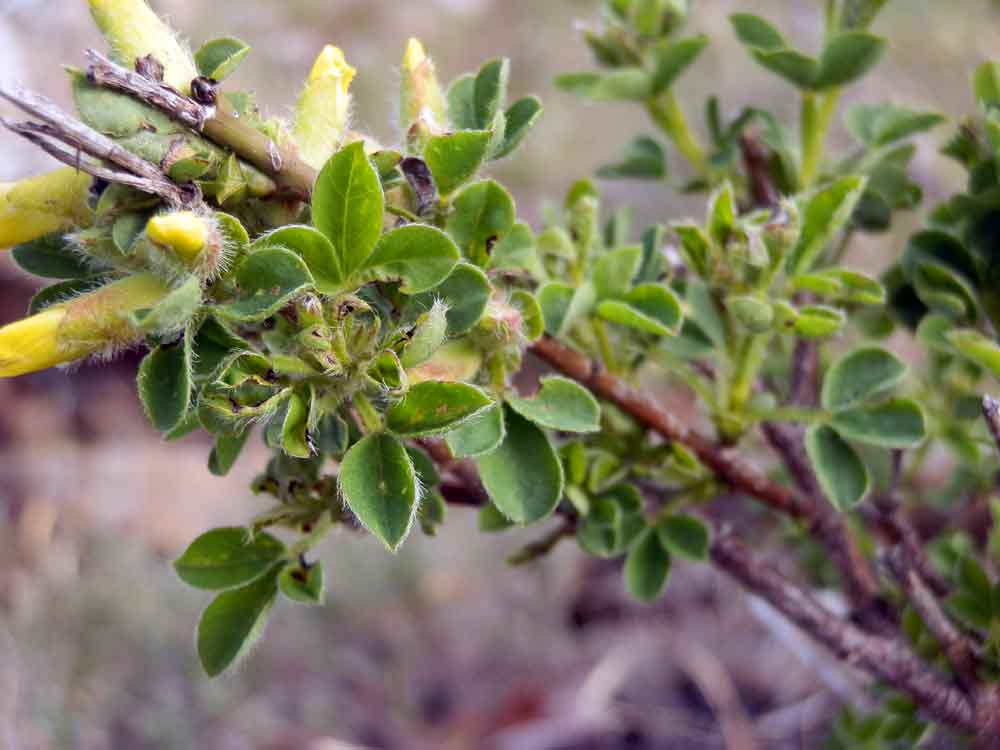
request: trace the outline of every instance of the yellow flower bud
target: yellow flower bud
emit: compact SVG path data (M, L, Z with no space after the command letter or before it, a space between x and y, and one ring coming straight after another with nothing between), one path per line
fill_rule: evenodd
M190 83L198 74L191 55L167 24L154 13L144 0L89 0L91 13L97 25L109 43L114 57L122 64L131 68L138 58L151 55L164 66L164 81L185 94L190 93Z
M445 99L435 73L435 67L419 40L410 38L404 56L401 74L401 101L400 114L404 130L408 131L416 122L421 121L433 132L442 132L447 129L447 119Z
M209 225L206 219L191 211L180 211L154 216L148 221L146 229L148 238L158 244L169 248L186 263L193 263L203 251L209 239Z
M0 377L11 377L49 368L59 364L71 362L90 355L135 344L141 336L128 317L139 310L152 308L171 291L166 283L152 274L136 274L64 303L55 305L25 319L0 327Z
M82 226L89 226L92 220L92 214L87 204L88 193L92 180L90 176L68 167L47 174L29 178L15 183L0 183L0 248L10 247L39 238L47 234Z
M310 73L297 105L293 134L303 160L315 168L320 169L340 145L347 125L351 101L349 89L356 72L347 62L343 52L337 47L327 45L319 55Z

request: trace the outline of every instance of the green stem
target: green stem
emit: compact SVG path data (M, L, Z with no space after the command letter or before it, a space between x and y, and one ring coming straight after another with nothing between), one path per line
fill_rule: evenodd
M704 150L697 137L691 129L672 90L668 90L647 101L647 110L655 123L673 142L697 175L706 178L710 175L707 160Z
M800 125L801 135L802 160L800 178L802 188L810 187L818 175L822 162L828 132L839 101L840 89L834 88L821 95L813 92L807 92L803 94Z
M309 550L322 540L330 529L334 525L330 511L324 511L317 520L312 530L309 534L301 539L289 549L288 556L291 559L295 559Z
M383 426L381 417L365 393L358 392L354 397L353 404L361 421L366 433L376 433L381 431Z
M607 329L604 321L598 318L592 318L592 329L596 338L601 359L606 369L613 373L617 372L617 362Z
M771 339L770 334L759 334L748 337L743 343L736 360L733 376L730 382L728 405L729 409L737 414L742 414L752 395L754 383Z
M752 421L757 422L769 421L778 422L788 422L804 424L811 424L821 421L830 415L819 410L794 407L775 407L777 408L758 411L750 411L746 414Z
M412 223L423 223L422 219L414 213L406 209L390 204L385 204L385 210L389 213L405 219Z

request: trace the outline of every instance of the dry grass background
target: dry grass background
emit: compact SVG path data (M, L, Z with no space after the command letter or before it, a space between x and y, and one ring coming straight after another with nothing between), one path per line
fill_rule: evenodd
M320 550L328 568L329 605L321 609L279 607L262 644L240 671L212 683L199 676L191 634L204 597L179 585L166 562L209 524L241 523L261 506L245 488L264 455L260 447L242 458L231 478L216 480L203 468L208 445L197 437L165 449L145 423L133 391L134 358L107 367L48 373L0 383L0 622L0 748L312 748L492 748L510 750L609 748L813 748L840 701L859 699L853 677L801 642L797 635L702 567L679 565L665 600L650 608L626 602L614 567L585 562L569 548L531 569L508 571L499 563L529 533L481 538L468 514L454 512L438 540L411 539L397 558L354 535L337 535ZM213 0L163 0L154 4L198 43L221 32L242 36L255 50L234 83L254 88L269 112L286 112L315 52L326 42L338 43L357 67L355 125L393 143L395 68L408 35L421 36L445 75L458 74L497 54L513 57L512 89L543 95L548 113L518 157L495 170L514 190L522 216L537 221L544 198L558 199L570 181L612 158L644 120L627 105L584 106L549 85L555 74L589 65L575 27L596 21L597 0ZM888 100L960 113L973 107L966 80L973 64L1000 49L1000 17L987 0L895 0L877 27L893 37L886 64L848 100ZM714 92L731 112L750 102L792 116L797 106L793 92L749 63L727 29L727 13L739 8L775 17L791 36L808 45L821 3L811 0L701 0L694 25L716 40L680 91L692 113ZM0 78L21 80L65 103L67 99L60 63L81 64L83 47L99 43L81 0L0 0ZM699 210L698 200L680 199L669 190L608 185L612 202L633 202L640 222L684 217ZM12 179L47 167L45 158L0 133L0 179ZM20 315L33 283L0 257L0 320ZM935 158L933 137L923 146L916 169L932 198L954 189L958 175ZM856 246L854 260L876 270L899 247L916 214L890 234Z

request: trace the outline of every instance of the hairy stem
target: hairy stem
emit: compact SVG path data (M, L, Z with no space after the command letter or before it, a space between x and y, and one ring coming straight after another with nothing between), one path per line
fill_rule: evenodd
M809 188L817 178L822 162L827 136L840 96L839 90L835 88L821 94L808 92L803 95L801 113L801 137L802 159L800 179L803 188Z

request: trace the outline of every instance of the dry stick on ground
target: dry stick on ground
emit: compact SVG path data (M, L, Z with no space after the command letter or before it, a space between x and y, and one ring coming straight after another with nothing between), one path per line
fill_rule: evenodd
M91 63L87 75L93 83L130 95L169 114L174 118L218 144L223 145L269 175L292 196L305 199L310 195L317 175L316 171L302 160L294 149L284 148L242 120L224 95L215 95L215 103L204 105L183 95L164 83L129 70L113 62L94 50L87 50L86 54Z
M158 195L173 206L189 206L201 202L200 192L182 187L167 178L157 166L129 152L107 137L76 120L46 98L20 87L7 87L0 85L0 96L28 114L42 121L42 123L16 122L6 119L1 120L5 127L35 144L60 161L97 177L130 185L151 194ZM105 165L113 165L119 169L97 165L82 156L92 157Z

